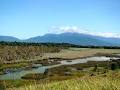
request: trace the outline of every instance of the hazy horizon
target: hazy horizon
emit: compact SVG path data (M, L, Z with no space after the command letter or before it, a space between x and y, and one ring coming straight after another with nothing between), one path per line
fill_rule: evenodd
M43 34L50 33L54 33L73 32L84 33L86 34L102 36L109 37L119 37L120 39L120 4L119 6L120 1L118 0L70 0L43 0L45 1L39 0L0 0L0 35L5 36L12 36L16 37L20 39L26 39L31 37L45 35Z

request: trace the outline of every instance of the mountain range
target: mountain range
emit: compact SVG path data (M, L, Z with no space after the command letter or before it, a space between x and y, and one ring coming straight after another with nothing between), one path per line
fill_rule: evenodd
M55 43L67 43L79 45L86 45L101 46L120 46L120 38L109 38L98 36L86 34L79 33L75 33L65 32L67 33L55 34L46 34L43 36L38 36L23 40L21 40L15 37L9 36L0 36L0 41L11 41L9 42L13 41L17 41L28 42L38 42L42 43L40 42L44 43L48 42Z

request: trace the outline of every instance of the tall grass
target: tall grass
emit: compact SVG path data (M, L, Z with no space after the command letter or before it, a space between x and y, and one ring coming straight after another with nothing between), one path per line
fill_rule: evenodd
M97 77L93 76L95 77L85 77L80 79L79 77L79 79L75 79L62 81L50 83L38 84L33 84L31 85L18 88L13 88L7 90L120 90L120 77L119 79L117 78L113 78L115 79L108 77L110 78L106 77Z

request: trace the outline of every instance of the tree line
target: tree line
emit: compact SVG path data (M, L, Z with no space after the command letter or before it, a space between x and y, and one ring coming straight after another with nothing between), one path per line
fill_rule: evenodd
M53 42L49 43L51 42L47 43L43 43L31 42L15 42L17 41L13 42L1 41L0 40L0 45L4 45L15 46L50 46L63 47L70 47L83 48L98 48L111 49L120 49L120 46L98 46L84 45L78 45L67 43L51 43Z

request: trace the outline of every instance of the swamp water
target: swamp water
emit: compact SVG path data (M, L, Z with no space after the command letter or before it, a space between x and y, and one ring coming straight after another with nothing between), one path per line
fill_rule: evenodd
M60 61L59 60L60 64L48 66L41 66L41 65L37 68L32 68L29 70L23 70L25 69L18 71L9 73L2 75L0 75L0 80L10 80L21 79L21 77L27 74L32 73L44 73L46 69L47 69L60 66L63 65L69 65L81 63L87 63L89 61L110 61L110 57L101 56L99 57L91 57L80 59L70 60L66 60ZM37 63L36 65L38 66Z

